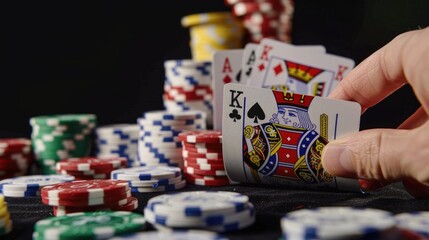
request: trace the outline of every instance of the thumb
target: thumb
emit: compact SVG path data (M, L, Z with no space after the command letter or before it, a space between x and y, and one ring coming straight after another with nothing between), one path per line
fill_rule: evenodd
M413 130L375 129L371 129L348 135L328 143L324 148L322 154L322 164L325 170L332 175L341 177L366 179L384 181L394 181L410 175L416 167L416 159L412 158L415 144L416 141Z

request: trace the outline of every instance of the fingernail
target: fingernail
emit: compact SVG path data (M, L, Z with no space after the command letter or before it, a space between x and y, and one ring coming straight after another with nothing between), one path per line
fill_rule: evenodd
M350 150L344 145L336 145L328 144L325 148L323 154L323 160L326 170L330 173L334 175L341 175L339 176L349 175L353 174L354 176L355 171L352 164L352 158L351 160L352 155Z

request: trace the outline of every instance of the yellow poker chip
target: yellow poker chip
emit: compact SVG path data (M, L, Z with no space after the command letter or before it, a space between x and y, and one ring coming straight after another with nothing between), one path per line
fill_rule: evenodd
M190 33L192 41L196 40L202 42L215 42L218 44L226 44L231 41L238 41L242 39L244 34L244 29L240 26L232 26L221 24L213 24L209 25L202 25L191 28Z
M9 225L10 219L10 215L8 212L5 216L1 217L0 218L0 228L3 228Z
M203 24L213 23L217 22L221 22L236 21L235 17L233 16L231 12L209 12L207 13L203 13L193 14L185 16L181 19L181 25L184 27L189 27L194 25Z
M1 218L7 215L8 211L7 204L5 204L1 207L0 208L0 218Z
M4 196L5 195L0 194L0 207L3 207L5 205Z

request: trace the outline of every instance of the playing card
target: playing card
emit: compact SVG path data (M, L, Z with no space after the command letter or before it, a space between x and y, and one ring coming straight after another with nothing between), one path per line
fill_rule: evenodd
M250 76L252 71L253 65L256 59L256 52L259 45L255 43L247 43L244 48L243 51L241 70L242 72L241 77L241 81L243 85L247 85Z
M359 130L361 108L358 103L347 101L274 90L234 84L226 84L224 88L223 103L223 123L222 130L224 163L227 174L234 181L244 183L255 183L294 186L309 188L330 188L347 191L360 191L358 180L335 177L326 172L321 165L321 153L325 145L330 141L345 135Z
M241 49L233 49L231 50L220 50L215 52L213 56L212 73L212 79L213 97L214 95L213 104L213 129L217 130L221 130L222 126L222 111L223 89L224 84L229 83L241 83L241 66L243 50Z
M282 42L277 40L265 38L266 39L262 39L256 51L256 59L253 64L253 65L247 84L250 86L261 87L261 78L267 69L267 65L269 60L273 54L280 56L299 56L303 54L307 56L314 56L326 53L325 47L320 45L301 45L299 46L288 43Z

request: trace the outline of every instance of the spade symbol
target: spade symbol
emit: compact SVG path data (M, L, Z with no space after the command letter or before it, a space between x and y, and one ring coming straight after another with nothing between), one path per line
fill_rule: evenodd
M240 83L241 79L241 70L239 71L238 72L235 77L236 81L236 82Z
M235 120L239 120L241 119L241 115L237 112L239 111L235 109L229 114L230 119L231 117L235 123L237 121Z
M247 114L248 117L250 118L254 118L254 123L258 123L258 119L260 120L264 120L265 118L265 114L263 110L259 104L257 103L255 103L249 110Z

